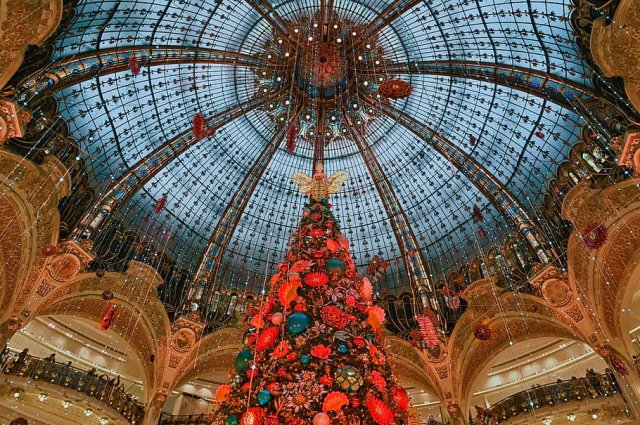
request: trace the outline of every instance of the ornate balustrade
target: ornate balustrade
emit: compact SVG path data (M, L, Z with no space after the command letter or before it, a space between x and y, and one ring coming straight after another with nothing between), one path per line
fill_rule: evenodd
M612 396L618 393L618 385L614 378L610 375L603 373L591 377L575 378L564 380L536 387L516 393L494 404L491 409L497 416L498 423L502 422L519 415L528 413L533 410L564 403Z
M45 359L5 350L0 357L0 372L5 375L10 375L32 379L36 381L42 381L53 384L85 394L106 404L118 412L125 418L133 424L140 424L144 416L144 405L138 402L113 381L81 369L76 368L69 365Z
M210 420L208 419L208 415L204 414L192 415L171 415L165 412L163 412L160 417L158 425L210 425Z

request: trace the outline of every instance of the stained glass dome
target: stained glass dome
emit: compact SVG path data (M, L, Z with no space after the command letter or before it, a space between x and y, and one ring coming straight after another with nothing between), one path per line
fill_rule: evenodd
M178 0L79 0L67 30L57 38L50 70L25 82L23 100L29 102L47 92L56 98L59 116L74 135L91 184L99 197L77 234L108 232L107 220L115 220L150 241L179 266L227 288L259 292L287 246L306 199L291 182L293 172L311 173L315 162L322 161L328 175L346 169L352 177L331 200L358 267L366 269L374 258L390 262L376 289L380 292L403 293L416 282L429 286L514 236L528 247L522 219L536 228L535 237L545 242L553 239L540 216L540 203L557 166L579 137L592 87L590 74L571 38L570 1L553 0L503 1L381 0ZM394 79L411 84L411 94L398 100L381 95L380 84ZM194 138L194 117L203 116L206 135Z

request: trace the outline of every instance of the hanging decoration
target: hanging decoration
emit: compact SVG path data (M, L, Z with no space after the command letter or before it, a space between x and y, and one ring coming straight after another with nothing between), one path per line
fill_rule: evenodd
M377 283L385 274L390 264L388 260L383 261L379 255L374 255L367 268L366 273L368 277L371 284Z
M101 295L103 300L108 301L112 299L113 299L114 295L112 291L108 290L104 290Z
M391 79L383 82L379 85L378 90L380 95L386 98L395 100L405 98L412 94L413 88L410 83L402 80Z
M428 348L432 349L438 346L438 339L436 327L435 315L429 309L425 309L422 315L416 315L416 320L418 323L421 339L422 341Z
M287 153L292 154L295 152L297 135L298 135L298 131L299 131L297 126L291 123L289 125L287 133L286 148Z
M197 113L194 117L193 121L192 130L195 140L199 141L207 137L211 137L211 136L215 135L215 129L209 129L207 122L205 118L202 113Z
M588 248L593 250L598 249L603 246L607 239L608 233L606 229L603 224L593 222L589 224L582 230L581 235L582 239L587 247Z
M141 70L141 64L135 54L133 54L128 60L127 64L131 72L134 77L140 74Z
M115 304L111 304L103 316L99 328L104 331L109 329L113 324L117 318L118 306Z
M163 194L159 200L156 203L153 210L155 214L160 214L164 209L167 203L168 199L167 194Z
M484 221L484 216L482 213L481 208L476 205L474 205L472 211L472 218L474 222L478 223Z
M540 131L538 131L534 133L536 137L538 137L540 139L544 139L545 136L543 135L545 134Z
M290 250L286 254L286 261L279 263L278 271L271 279L271 288L256 304L247 317L250 326L245 341L246 345L236 359L229 384L214 416L214 425L237 423L302 424L313 418L314 423L360 423L408 425L410 412L408 397L397 381L389 364L391 357L383 341L382 332L385 311L370 301L370 284L360 279L349 252L342 244L332 244L331 252L327 247L327 239L337 239L340 230L327 198L329 189L326 176L316 173L305 190L314 196L306 207L310 213L303 215L298 231L294 234ZM255 345L251 341L251 334L255 335Z
M485 324L483 323L478 323L474 328L473 333L475 337L479 340L484 341L486 341L490 339L492 335L491 329Z
M474 135L470 135L469 137L469 141L471 146L475 146L476 144L476 137Z

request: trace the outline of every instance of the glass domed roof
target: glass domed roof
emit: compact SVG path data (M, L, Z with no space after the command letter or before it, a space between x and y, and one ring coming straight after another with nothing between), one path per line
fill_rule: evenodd
M116 185L117 212L129 226L159 244L184 267L194 270L212 260L218 265L216 279L226 287L258 291L274 264L280 259L299 220L305 198L290 181L294 172L312 173L314 161L323 160L328 175L344 168L352 177L331 200L359 267L365 267L375 255L392 262L379 287L398 293L409 284L406 255L419 256L432 280L445 276L481 251L503 243L516 230L495 191L504 191L534 219L547 183L581 130L580 98L589 97L591 82L571 38L568 0L487 1L403 0L245 0L79 0L71 26L58 40L48 81L34 83L56 88L59 112L79 144L98 192L106 195ZM380 82L396 79L411 83L410 96L392 101L377 94ZM195 115L202 114L214 135L177 146L191 137ZM482 211L484 221L473 220L474 206ZM491 188L477 173L493 178Z

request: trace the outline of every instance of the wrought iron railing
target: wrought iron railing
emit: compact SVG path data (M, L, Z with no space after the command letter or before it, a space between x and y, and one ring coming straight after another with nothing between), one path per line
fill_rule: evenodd
M604 397L611 397L619 392L619 388L614 376L604 373L581 378L574 378L567 380L560 380L556 382L531 388L511 395L495 403L490 410L495 414L497 423L502 422L519 415L528 413L535 409L540 409L564 403ZM481 418L476 417L471 424L484 424Z
M27 354L14 352L6 349L0 354L0 370L2 374L22 377L57 385L85 394L108 405L133 424L140 424L144 416L144 405L138 402L119 385L114 381L85 370L79 369L72 366L47 359L30 356Z
M163 412L160 417L158 425L209 425L211 422L209 416L205 414L185 415L171 415L165 412Z

